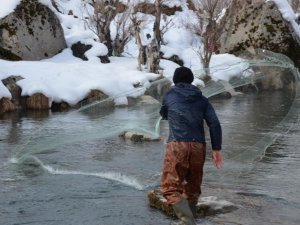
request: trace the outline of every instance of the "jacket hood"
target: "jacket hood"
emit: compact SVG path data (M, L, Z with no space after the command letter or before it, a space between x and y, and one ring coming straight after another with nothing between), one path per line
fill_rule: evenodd
M183 83L177 83L173 88L174 92L175 92L182 96L182 97L188 101L194 101L200 97L202 97L202 92L195 86L191 84Z

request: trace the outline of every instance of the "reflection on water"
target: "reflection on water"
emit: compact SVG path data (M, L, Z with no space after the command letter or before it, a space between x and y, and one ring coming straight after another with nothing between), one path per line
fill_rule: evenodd
M165 143L168 132L167 122L162 121L161 126L162 141L150 143L133 143L118 138L118 132L127 129L154 130L158 112L150 107L118 108L100 115L91 111L77 112L66 115L62 113L55 113L48 116L14 115L10 118L1 118L0 123L0 168L1 199L0 204L0 224L34 224L38 225L59 224L69 225L80 224L98 225L133 224L169 224L171 219L148 207L146 195L147 190L158 187ZM214 195L232 202L239 206L237 211L212 217L206 218L207 224L239 224L248 225L257 224L298 224L298 215L300 204L297 189L300 183L298 176L300 171L299 164L300 127L295 119L293 126L287 123L288 132L280 134L277 140L267 149L264 157L252 148L261 138L273 131L276 126L287 114L293 103L294 93L289 91L279 91L248 95L239 95L230 99L212 100L223 125L225 166L220 172L212 167L209 153L205 169L203 196ZM18 156L24 160L22 164L9 164L10 156Z

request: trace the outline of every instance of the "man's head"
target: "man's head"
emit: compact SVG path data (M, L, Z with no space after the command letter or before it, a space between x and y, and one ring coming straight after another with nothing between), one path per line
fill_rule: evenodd
M194 76L192 72L189 68L182 66L177 68L174 73L173 80L174 84L181 83L186 83L191 84L193 81L194 80Z

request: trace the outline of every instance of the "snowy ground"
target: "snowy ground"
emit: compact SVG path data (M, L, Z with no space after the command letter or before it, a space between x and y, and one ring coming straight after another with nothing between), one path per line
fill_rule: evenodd
M147 88L150 82L158 77L158 75L137 70L137 47L132 39L126 47L124 57L110 57L111 63L107 64L101 64L97 55L107 55L107 47L101 43L94 41L95 35L91 30L87 29L82 19L79 19L91 14L93 9L87 5L83 6L81 0L59 0L59 6L67 12L70 10L80 18L75 18L66 14L57 13L64 29L66 41L69 47L74 43L78 41L88 44L94 45L86 54L88 61L83 61L73 56L70 48L65 49L63 52L50 59L35 62L29 61L12 62L3 60L0 60L0 80L4 79L12 75L18 75L24 78L16 83L22 88L22 96L29 96L35 93L42 93L49 98L49 105L53 101L58 102L65 101L71 105L75 104L81 100L93 89L97 89L114 98L119 97L115 104L126 104L126 99L127 93L131 92L130 95L141 95L141 92L132 93L133 85L137 83ZM198 41L192 34L182 27L182 20L191 18L190 10L188 10L184 1L174 1L173 4L182 4L183 11L176 14L170 18L174 24L166 33L164 37L167 45L161 47L166 57L175 54L180 55L183 60L185 65L193 70L196 75L201 75L201 67L200 60L193 47ZM217 68L211 70L213 79L217 80L220 79L227 80L232 76L239 74L247 67L247 63L233 55L225 54L213 56L211 62L211 68ZM298 33L300 38L300 30L299 25L295 24L295 16L286 0L276 0L275 2L287 20L291 22ZM20 0L1 0L0 17L1 19L13 11L15 7L19 4ZM162 59L160 64L164 76L171 78L174 70L179 66L172 62ZM147 18L148 23L144 23L142 36L143 42L147 41L143 34L151 32L153 18L148 15L141 15ZM11 95L6 87L0 81L0 99L3 97L11 98ZM38 0L42 3L47 5L53 9L50 0ZM196 79L193 83L198 84L203 81ZM227 70L219 69L223 67Z

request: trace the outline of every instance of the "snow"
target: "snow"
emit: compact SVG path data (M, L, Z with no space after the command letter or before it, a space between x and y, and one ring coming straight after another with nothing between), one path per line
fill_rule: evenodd
M21 1L22 0L1 0L0 15L0 19L3 18L9 14L13 12L16 7Z
M12 75L20 75L24 78L16 83L22 88L21 96L29 96L36 93L41 93L49 97L49 103L65 101L72 105L83 99L93 89L100 90L109 96L115 99L115 104L127 104L126 96L136 97L142 94L144 90L134 89L133 85L139 83L146 88L149 86L149 81L155 80L160 75L156 74L143 72L137 70L137 61L135 58L123 57L110 57L111 63L107 64L102 64L97 61L83 61L73 56L70 49L66 49L61 53L50 59L35 62L31 61L9 62L11 61L0 60L0 80L4 79ZM232 63L239 62L238 58L231 55L223 55L218 56L214 56L212 63L216 65L223 63L223 66L227 64L232 66ZM164 69L164 76L172 78L173 72L179 65L167 60L161 60L160 66ZM0 97L6 97L11 98L10 94L4 85L0 85ZM226 79L232 75L232 70L227 73L218 71L218 78ZM203 84L196 78L194 84ZM237 68L236 73L241 72Z
M114 99L116 104L127 105L127 100L126 96L138 96L144 93L145 89L149 86L151 81L155 79L160 75L137 70L137 62L138 48L133 38L125 47L124 57L110 57L111 64L102 64L97 56L105 56L108 51L106 46L98 41L98 38L93 29L87 26L88 22L86 18L93 14L93 8L88 4L80 0L64 0L56 1L58 8L63 14L56 11L53 7L50 0L39 0L39 2L46 5L54 11L60 20L63 27L68 48L59 54L49 59L34 62L30 61L9 62L11 61L0 60L0 80L4 79L12 75L18 75L24 78L16 83L22 88L22 96L29 96L36 93L42 93L49 98L49 106L53 101L58 102L64 101L72 105L77 103L86 97L91 90L95 89L103 92ZM201 45L199 38L195 38L182 24L185 21L191 21L193 18L193 14L186 6L185 1L169 1L172 6L177 6L181 4L183 11L174 13L176 14L169 17L173 23L169 30L165 33L164 38L165 43L161 49L165 57L169 57L175 54L180 56L187 67L191 68L194 72L196 77L193 83L196 85L204 85L201 79L196 79L202 74L202 66L198 55L195 49ZM227 80L233 76L241 74L249 65L241 59L229 54L223 54L221 55L213 55L211 62L211 71L213 80ZM299 26L294 25L295 20L295 16L288 4L285 0L274 0L284 17L293 24L296 33L300 35ZM88 59L87 62L73 56L70 47L79 40L82 43L92 45L91 49L84 54ZM152 35L152 29L154 18L153 16L140 13L138 16L144 19L141 36L143 43L146 44L150 41L146 37L147 32ZM20 0L1 0L0 17L1 18L11 13L20 2ZM161 60L160 65L163 75L171 80L174 71L179 65L173 62L166 60ZM0 81L0 99L4 97L11 98L11 95L6 87ZM133 84L141 84L141 88L134 88ZM163 25L169 21L162 20ZM122 0L126 4L128 0Z
M297 17L293 10L291 6L288 2L287 0L267 0L268 3L268 1L272 1L275 3L279 10L283 18L290 23L293 29L299 40L300 40L300 27L298 23L297 25L296 19Z
M93 61L82 61L74 57L69 49L67 49L57 56L51 59L38 62L29 61L12 62L0 60L0 79L5 79L11 75L20 74L24 78L16 83L22 88L21 96L29 96L35 93L41 93L49 97L49 105L53 101L58 102L65 101L72 105L80 101L93 89L100 90L113 98L121 96L122 93L129 93L128 96L136 96L133 85L137 83L147 86L149 81L153 80L159 76L158 74L148 73L138 71L135 66L136 59L132 58L110 58L111 63L105 64L96 63ZM3 86L0 87L2 97L10 97Z
M11 96L11 95L7 88L6 88L2 82L0 82L0 99L4 97L9 98L10 100Z

